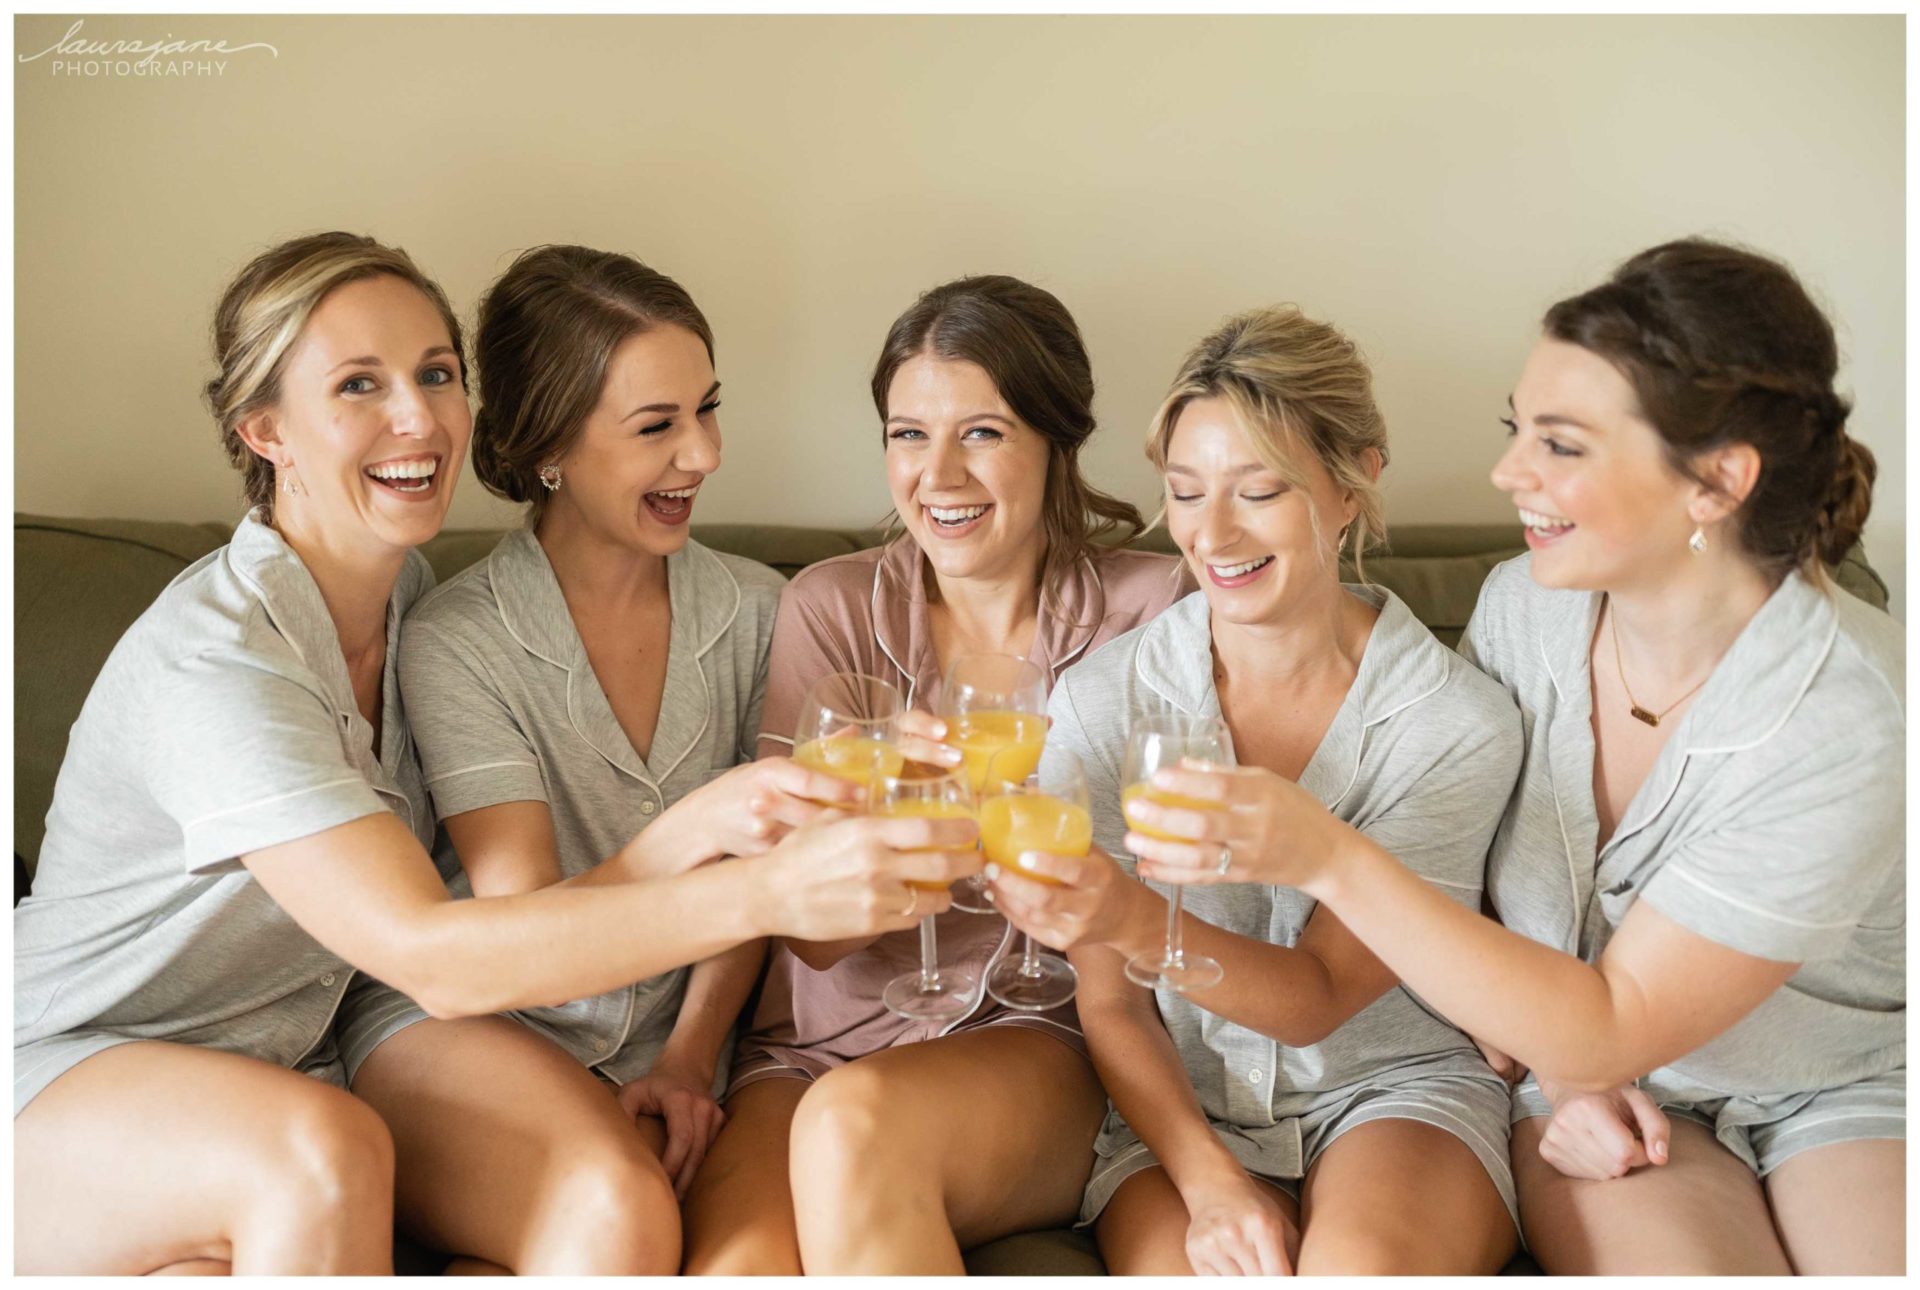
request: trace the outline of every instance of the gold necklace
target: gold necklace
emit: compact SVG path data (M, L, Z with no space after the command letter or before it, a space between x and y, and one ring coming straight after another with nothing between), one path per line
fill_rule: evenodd
M1613 614L1609 603L1607 607L1608 621L1616 658L1616 667L1623 690L1629 699L1630 713L1634 718L1651 727L1658 727L1661 720L1701 689L1712 674L1712 670L1678 699L1660 712L1656 714L1639 705L1632 695L1624 671L1617 634L1617 617Z

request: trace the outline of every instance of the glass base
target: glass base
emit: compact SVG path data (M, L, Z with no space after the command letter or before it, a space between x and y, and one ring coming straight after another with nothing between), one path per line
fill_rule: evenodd
M1169 956L1162 953L1135 957L1126 963L1125 973L1129 981L1146 988L1164 987L1179 993L1216 986L1223 977L1223 969L1217 961L1202 955Z
M895 978L885 988L882 1001L894 1013L922 1021L946 1020L960 1017L971 1011L977 1003L977 981L972 973L950 968L940 968L929 984L918 970Z
M951 908L965 913L980 915L998 913L997 909L988 898L988 888L985 878L979 874L955 881L950 888Z
M1031 973L1023 971L1023 959L1018 956L1008 957L994 966L987 976L986 989L988 995L1005 1006L1020 1011L1046 1011L1060 1006L1073 998L1077 989L1077 971L1063 959L1038 954Z

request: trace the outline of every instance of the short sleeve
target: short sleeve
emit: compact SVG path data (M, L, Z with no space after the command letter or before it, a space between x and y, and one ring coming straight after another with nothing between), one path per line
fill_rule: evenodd
M839 671L857 670L842 631L821 616L809 599L804 584L790 582L782 591L767 659L764 692L760 707L756 757L790 754L793 734L808 687L823 676Z
M1457 645L1457 652L1471 665L1496 680L1504 681L1500 634L1497 624L1502 612L1506 592L1505 581L1509 576L1508 565L1503 563L1490 571L1483 583L1468 623Z
M1090 730L1075 700L1075 669L1069 668L1054 686L1048 702L1049 728L1038 773L1043 785L1059 774L1065 754L1071 754L1080 761L1086 777L1093 827L1093 843L1132 872L1133 858L1124 851L1123 841L1127 828L1118 808L1121 787L1112 747L1101 748L1097 732Z
M413 620L403 625L398 672L408 720L421 762L423 777L439 819L512 801L549 802L548 793L534 745L483 662L469 648L431 623Z
M1756 778L1726 809L1714 812L1720 821L1677 844L1638 894L1671 920L1706 938L1744 953L1781 962L1806 962L1840 956L1885 889L1893 867L1903 863L1904 759L1898 749L1879 759L1836 739L1821 747L1804 747L1770 774Z
M1411 871L1463 905L1480 912L1488 852L1517 780L1523 756L1519 713L1505 694L1476 674L1457 673L1448 685L1453 713L1411 713L1415 721L1403 728L1405 741L1413 745L1389 761L1408 767L1412 774L1405 785L1382 785L1378 796L1389 803L1377 818L1354 821L1357 828Z
M389 809L344 751L338 713L317 691L255 659L223 653L205 653L163 665L149 689L147 755L142 759L148 789L159 808L176 821L182 834L184 870L194 876L235 872L245 855L314 834Z

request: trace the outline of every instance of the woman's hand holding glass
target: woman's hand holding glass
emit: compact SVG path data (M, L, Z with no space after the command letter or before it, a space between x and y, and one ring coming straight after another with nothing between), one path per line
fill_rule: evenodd
M859 817L826 819L795 830L767 855L745 862L760 866L763 879L757 889L763 904L756 921L763 934L825 942L867 938L916 926L923 917L944 912L952 902L945 886L979 871L983 860L975 846L978 830L972 818Z
M1135 797L1125 808L1132 827L1124 843L1138 861L1137 872L1142 879L1178 884L1261 883L1304 889L1330 871L1342 844L1354 834L1350 827L1331 814L1319 800L1297 784L1264 768L1187 762L1155 771L1148 781L1154 792L1198 804L1190 807Z
M1127 875L1112 858L1095 846L1084 855L1075 856L1033 851L1021 852L1012 868L989 864L986 873L995 905L1013 926L1049 947L1063 952L1086 945L1108 945L1127 949L1139 942L1143 929L1148 940L1157 933L1161 900Z
M886 984L882 1001L894 1012L921 1021L956 1019L971 1010L977 1000L977 975L959 967L941 969L938 960L935 911L929 908L920 920L920 969L899 975ZM880 777L874 781L869 803L870 812L877 817L974 820L975 803L964 772L957 770ZM952 897L945 886L931 885L914 891Z

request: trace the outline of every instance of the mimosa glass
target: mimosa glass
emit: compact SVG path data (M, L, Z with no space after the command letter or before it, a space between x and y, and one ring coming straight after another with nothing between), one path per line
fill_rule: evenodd
M991 760L985 793L978 804L979 833L988 860L1005 870L1051 885L1060 885L1058 880L1021 866L1018 857L1024 850L1083 857L1091 846L1092 828L1085 774L1078 758L1060 750L1049 761L1044 783L1037 775L1018 780L1001 778L1002 767L1013 773L1025 766L1025 752L1017 749ZM1002 959L987 972L986 993L1008 1007L1022 1011L1045 1011L1070 1001L1077 988L1077 971L1063 958L1040 955L1031 937L1023 933L1020 957Z
M978 981L974 974L959 968L940 968L937 956L935 916L930 914L920 919L920 969L894 978L884 989L883 1001L893 1012L918 1020L947 1020L966 1014L976 1003ZM965 819L974 817L974 800L963 771L957 770L944 773L932 772L925 777L879 776L873 782L869 799L870 813L878 816ZM925 891L945 892L948 885L936 882L910 882L909 886Z
M997 779L1022 783L1038 768L1046 733L1047 675L1038 665L1019 655L972 653L955 658L943 679L940 714L949 726L946 742L962 751L965 772L976 798L983 794L991 762ZM954 906L966 912L983 914L995 912L987 898L984 879L976 876L954 884Z
M1224 722L1217 718L1172 714L1138 715L1130 724L1122 774L1122 812L1129 801L1141 797L1160 805L1202 811L1214 809L1214 804L1172 794L1150 787L1151 776L1161 768L1177 766L1184 757L1224 765L1233 765L1230 737ZM1224 972L1219 962L1205 955L1186 954L1183 947L1181 922L1182 886L1171 886L1165 943L1162 952L1135 956L1126 963L1126 976L1136 984L1150 988L1160 986L1179 992L1209 987L1221 981ZM1192 841L1144 826L1128 818L1128 827L1141 835L1159 840Z

